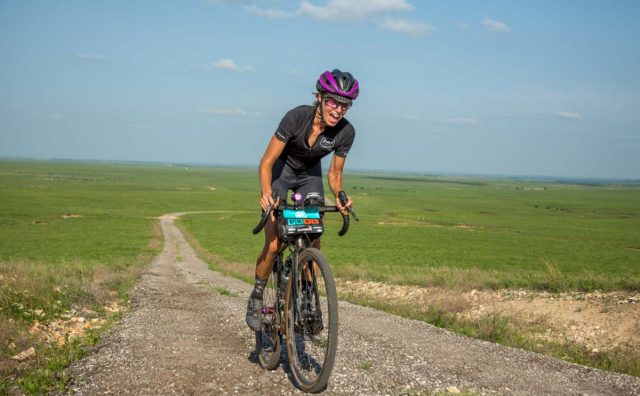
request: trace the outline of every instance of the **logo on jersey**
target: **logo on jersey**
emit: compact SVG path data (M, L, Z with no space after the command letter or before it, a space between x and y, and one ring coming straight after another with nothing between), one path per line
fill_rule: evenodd
M320 142L320 147L324 149L331 150L332 150L335 144L335 140L330 138L327 138L323 136Z
M279 130L276 130L275 135L282 140L286 142L287 140L287 139L283 132Z

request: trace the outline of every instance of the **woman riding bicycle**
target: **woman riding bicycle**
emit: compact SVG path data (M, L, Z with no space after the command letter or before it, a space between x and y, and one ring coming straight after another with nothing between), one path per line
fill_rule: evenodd
M260 162L259 173L261 188L260 206L265 210L275 203L272 196L273 191L277 191L278 199L286 199L289 190L301 193L304 198L310 192L319 193L324 200L324 191L322 179L321 159L332 152L334 153L328 173L328 184L335 197L336 204L345 215L352 199L347 199L346 205L342 205L337 195L342 191L342 174L346 157L352 145L355 135L355 128L343 117L359 94L359 82L349 73L335 69L321 74L316 83L316 101L313 106L303 105L290 110L281 121ZM249 298L246 317L247 324L253 331L260 331L263 292L269 276L272 271L276 253L279 247L276 219L271 215L265 226L265 244L256 264L254 288Z

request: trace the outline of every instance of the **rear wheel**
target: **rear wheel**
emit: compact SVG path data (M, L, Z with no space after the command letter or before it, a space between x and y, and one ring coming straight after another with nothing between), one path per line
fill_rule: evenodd
M320 251L314 248L307 248L299 252L295 273L292 272L289 282L285 308L286 315L287 351L291 370L299 388L307 392L319 392L325 389L334 364L337 345L338 311L335 284L327 261Z
M256 349L259 363L264 369L271 370L275 369L278 365L280 359L282 344L281 332L279 330L281 327L281 318L278 305L277 286L276 278L278 273L274 271L270 276L263 295L262 323L262 327L260 331L256 332ZM276 265L282 260L278 257Z

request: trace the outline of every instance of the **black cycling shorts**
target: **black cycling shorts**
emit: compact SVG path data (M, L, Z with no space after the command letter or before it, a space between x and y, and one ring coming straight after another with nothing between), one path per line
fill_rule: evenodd
M277 159L272 169L272 189L277 192L282 201L288 199L288 191L299 192L306 198L308 193L319 193L322 198L322 206L324 203L324 190L323 186L321 164L319 163L311 169L297 171L290 167L283 160Z

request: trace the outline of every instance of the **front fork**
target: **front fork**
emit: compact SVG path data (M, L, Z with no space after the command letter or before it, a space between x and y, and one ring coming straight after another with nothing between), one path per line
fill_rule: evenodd
M320 302L315 273L316 269L316 265L308 265L303 268L304 274L301 273L303 290L298 290L298 272L300 267L298 264L298 258L301 251L311 245L305 242L301 237L296 242L296 249L291 255L291 271L289 277L294 280L292 284L291 296L295 296L294 313L294 320L300 329L305 329L307 324L311 319L313 328L311 331L315 334L322 330L322 318L320 312ZM310 316L313 313L307 309L312 309L315 314L312 319ZM315 303L315 307L311 307L311 302Z

